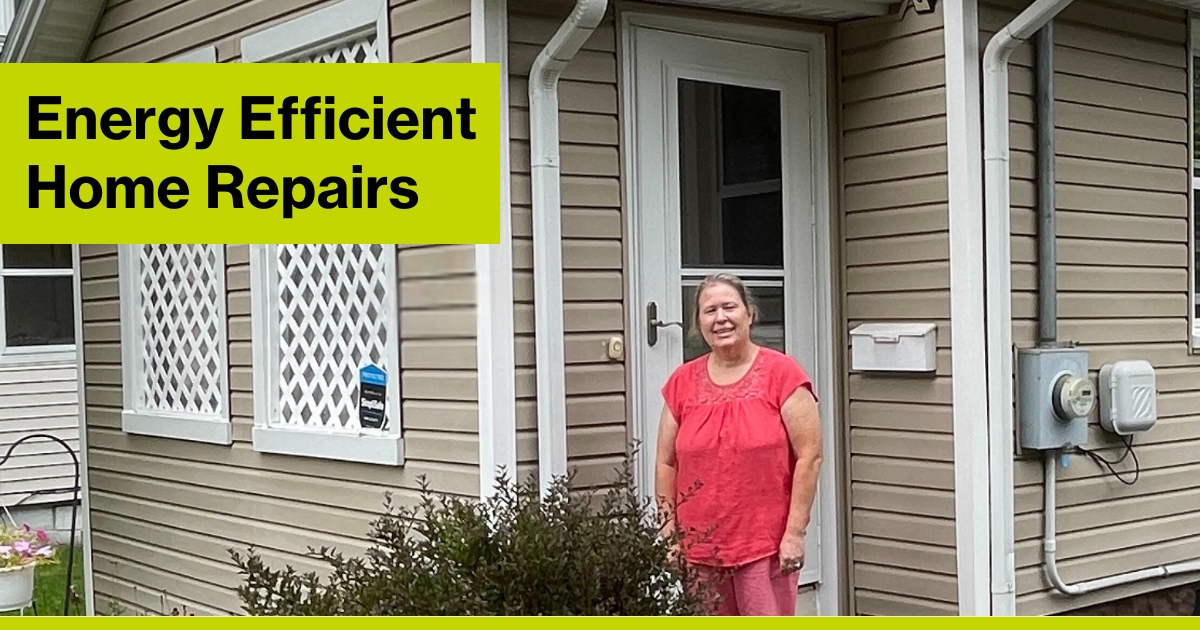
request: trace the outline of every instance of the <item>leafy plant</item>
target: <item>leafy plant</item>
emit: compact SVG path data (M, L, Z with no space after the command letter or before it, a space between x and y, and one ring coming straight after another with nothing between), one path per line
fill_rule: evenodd
M27 524L20 527L11 527L4 525L0 525L0 570L13 569L21 567L55 563L56 547L45 532L41 530L32 530Z
M229 550L245 581L237 590L247 613L258 616L357 615L692 615L708 613L716 600L712 582L721 575L698 572L673 551L704 535L669 527L670 535L661 535L663 520L655 518L651 502L637 495L628 462L620 471L615 483L604 491L572 492L573 477L559 477L543 498L534 477L521 484L510 484L502 471L493 496L485 500L433 495L423 478L418 509L395 508L390 493L385 497L385 514L371 523L370 545L363 557L347 558L332 548L309 549L308 555L331 567L324 580L314 572L300 573L290 567L270 569L252 547L246 556Z

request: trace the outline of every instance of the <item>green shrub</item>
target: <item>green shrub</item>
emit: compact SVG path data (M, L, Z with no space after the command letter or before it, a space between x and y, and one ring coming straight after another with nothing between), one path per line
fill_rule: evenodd
M422 478L421 500L418 509L394 508L390 494L385 499L385 514L371 524L370 545L364 558L347 558L332 548L309 549L310 556L330 565L324 581L315 573L269 568L251 548L247 557L230 550L245 580L237 591L249 615L388 615L685 615L708 614L713 585L671 552L685 534L693 541L695 531L663 537L651 503L636 493L627 463L612 486L601 491L572 492L570 478L559 478L543 500L535 479L511 485L502 472L495 495L486 501L435 495Z

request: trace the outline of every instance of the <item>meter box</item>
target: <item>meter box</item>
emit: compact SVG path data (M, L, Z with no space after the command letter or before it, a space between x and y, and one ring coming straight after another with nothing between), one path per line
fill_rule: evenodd
M852 370L868 372L936 372L936 323L924 323L878 322L861 324L850 332L852 347Z
M1017 384L1020 442L1022 448L1041 450L1087 444L1088 434L1088 418L1096 405L1096 389L1088 377L1088 351L1075 348L1048 347L1018 350Z
M1100 423L1105 430L1120 435L1128 435L1148 430L1153 427L1157 419L1157 391L1154 367L1146 360L1126 360L1103 366L1099 376L1100 404Z

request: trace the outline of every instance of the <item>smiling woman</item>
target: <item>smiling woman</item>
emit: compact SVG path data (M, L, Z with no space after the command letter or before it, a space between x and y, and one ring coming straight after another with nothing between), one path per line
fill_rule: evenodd
M672 374L661 391L666 402L660 418L656 472L656 492L663 512L670 515L664 524L664 535L681 528L685 543L680 551L693 565L731 575L721 581L718 615L793 615L796 608L798 573L804 564L805 540L822 460L820 427L812 381L796 361L782 352L753 343L749 330L758 320L758 308L741 279L726 273L707 277L697 289L692 320L711 351L686 362Z

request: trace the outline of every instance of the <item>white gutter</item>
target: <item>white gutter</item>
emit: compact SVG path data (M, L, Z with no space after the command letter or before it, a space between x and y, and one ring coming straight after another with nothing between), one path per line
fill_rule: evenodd
M566 66L595 30L607 10L607 0L577 0L574 9L532 64L529 83L535 306L535 324L539 476L543 493L556 477L566 475L566 412L563 301L558 99L557 89L559 79Z
M1013 458L1013 400L1011 324L1011 279L1009 173L1009 154L1008 63L1011 53L1073 1L1069 0L1036 0L991 38L985 49L983 60L983 115L985 170L985 236L986 264L988 395L990 492L992 616L1012 616L1016 613Z

